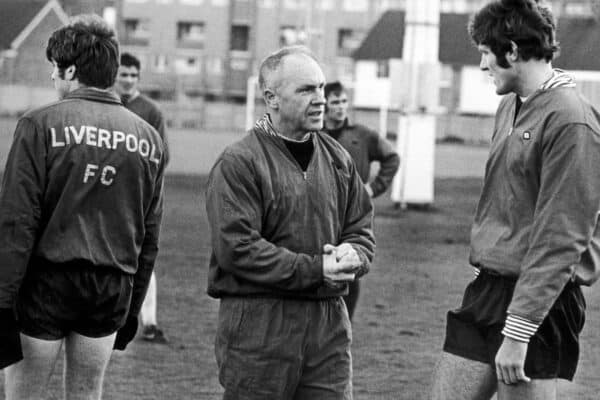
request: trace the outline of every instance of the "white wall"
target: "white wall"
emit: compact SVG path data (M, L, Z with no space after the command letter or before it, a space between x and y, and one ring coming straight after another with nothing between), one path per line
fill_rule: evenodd
M0 115L12 115L21 113L32 108L40 106L58 100L55 89L45 87L41 88L31 87L23 85L0 85Z
M482 71L477 66L463 66L461 73L460 102L457 110L462 113L481 114L487 115L495 113L501 98L495 91L495 86L493 82L486 72Z
M391 82L389 78L377 78L377 63L374 61L357 61L355 67L354 99L353 99L354 107L363 108L379 108L383 103L387 103L389 99Z

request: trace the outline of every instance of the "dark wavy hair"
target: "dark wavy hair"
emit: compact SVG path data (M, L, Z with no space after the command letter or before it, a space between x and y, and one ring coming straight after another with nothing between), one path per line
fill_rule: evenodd
M330 82L325 85L324 90L324 95L326 99L329 98L330 94L332 93L337 96L340 96L345 90L345 89L341 82L337 81L333 81L335 82Z
M497 59L498 65L504 68L509 67L505 54L511 51L511 41L517 44L519 55L525 61L532 59L551 61L559 48L558 44L555 39L556 22L550 10L535 0L498 0L488 4L471 17L468 27L469 34L475 45L488 45Z
M114 83L119 64L119 47L114 30L99 16L91 14L85 14L73 17L69 24L53 32L48 41L46 49L46 56L48 60L57 64L60 77L64 79L64 71L73 64L76 68L75 75L79 82L85 85L104 89L111 87Z
M121 53L120 61L120 65L124 66L125 67L134 67L139 71L141 71L141 64L139 59L130 53L126 52Z

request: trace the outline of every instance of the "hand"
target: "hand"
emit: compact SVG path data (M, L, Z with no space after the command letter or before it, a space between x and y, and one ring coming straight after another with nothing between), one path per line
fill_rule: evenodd
M341 245L336 247L327 243L324 247L323 262L323 271L326 279L335 282L349 282L355 280L356 272L361 268L362 263L358 255L354 249L350 244L344 243Z
M2 327L0 330L0 370L22 360L23 358L21 343L20 338L20 334L17 323L12 310L10 309L0 309L0 326Z
M508 337L505 337L501 346L496 355L495 360L497 379L502 382L508 385L518 383L519 381L530 382L530 378L525 375L524 368L526 353L527 353L528 343L517 341Z
M113 348L121 351L125 350L127 346L135 337L137 330L138 324L138 320L137 316L133 316L129 315L126 320L125 325L120 328L117 332Z
M343 258L360 260L358 254L352 245L348 243L343 243L337 246L334 246L330 244L325 244L323 250L325 254L334 253L338 262Z
M374 193L372 188L370 184L368 182L366 185L365 183L365 188L370 198L372 198L374 197Z

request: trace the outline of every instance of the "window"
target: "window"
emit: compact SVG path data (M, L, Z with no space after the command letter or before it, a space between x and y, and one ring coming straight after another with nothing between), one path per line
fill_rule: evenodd
M304 29L299 28L292 26L282 26L280 29L280 46L285 46L306 44L308 38Z
M204 31L204 24L201 22L177 22L177 43L179 47L198 48L200 49L204 47L205 36Z
M376 70L376 74L377 78L389 78L389 60L379 60L377 61Z
M363 30L359 30L346 28L342 28L338 30L337 52L339 56L350 56L354 50L358 48L362 42L365 36L365 32Z
M306 0L284 0L283 6L284 8L292 10L296 10L301 9L307 6Z
M364 12L368 11L369 5L369 4L368 0L344 0L343 3L343 9L347 11L356 12Z
M229 4L228 0L212 0L212 5L218 7L224 7L228 5Z
M172 3L172 0L156 0L156 3L159 4L168 4Z
M149 41L150 37L150 32L148 27L149 21L145 19L125 19L124 24L125 32L124 43L130 45L147 45Z
M175 72L181 75L197 75L201 73L201 63L199 57L193 56L180 55L175 58L174 64Z
M179 0L180 3L186 5L191 5L193 6L202 5L204 0Z
M158 73L166 72L168 68L168 58L163 54L157 54L154 59L154 63L153 67L155 72L160 72Z
M321 0L316 3L316 7L317 7L321 10L332 10L334 7L334 0Z
M230 50L237 51L249 51L249 26L245 25L233 25L231 31L231 39Z
M275 6L275 0L262 0L259 2L259 6L262 8L274 8Z

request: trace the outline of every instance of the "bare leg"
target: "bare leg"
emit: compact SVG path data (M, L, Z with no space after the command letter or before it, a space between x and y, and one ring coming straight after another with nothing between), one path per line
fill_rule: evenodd
M146 295L142 305L141 312L140 311L142 325L145 326L153 325L157 325L157 289L156 276L154 272L152 273Z
M23 360L6 368L5 371L5 395L7 400L19 400L23 399L34 400L45 398L47 386L60 352L63 340L44 340L33 338L29 336L21 334L21 341L23 353Z
M102 395L102 388L105 371L111 355L115 338L115 334L100 338L90 338L72 332L66 339L66 344L65 353L66 357L65 368L65 396L66 400L99 400Z
M557 381L554 379L537 379L527 383L521 383L514 385L507 385L501 382L498 383L498 400L555 400L557 393Z
M443 352L441 357L436 367L432 389L431 400L490 400L495 393L497 386L496 376L491 366L487 364L463 358L449 353Z

